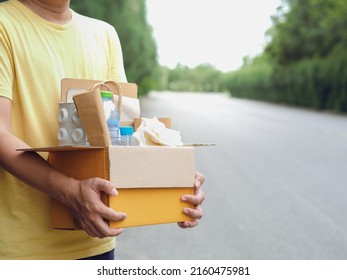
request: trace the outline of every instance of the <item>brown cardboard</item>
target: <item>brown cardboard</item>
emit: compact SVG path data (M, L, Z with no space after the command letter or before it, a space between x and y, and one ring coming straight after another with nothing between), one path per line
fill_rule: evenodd
M97 80L79 79L64 78L61 82L61 102L67 102L67 96L69 91L71 90L75 90L82 89L87 90L94 84L102 82L101 80ZM134 83L125 83L119 82L120 85L122 89L122 94L125 96L133 98L137 98L137 96L138 86ZM113 85L110 85L111 89L117 92L117 88Z
M176 222L192 219L182 213L183 208L193 206L179 200L184 194L194 194L194 180L195 174L194 147L132 147L110 146L106 147L86 146L60 146L58 147L44 147L18 150L25 151L49 152L48 160L51 165L61 172L76 179L85 179L95 177L103 178L114 182L117 187L119 195L115 197L103 194L101 198L106 205L116 210L127 213L128 218L121 222L113 222L109 223L111 227L127 227ZM63 204L53 199L51 199L51 227L57 229L78 229L69 209ZM159 118L167 127L171 128L171 118ZM136 119L135 124L140 125L142 119Z
M74 100L87 134L91 146L68 146L24 149L24 151L48 152L48 162L59 171L67 175L80 180L95 177L99 177L114 182L117 187L119 195L114 197L103 194L101 198L106 205L118 211L127 213L127 218L121 222L109 222L110 226L115 228L147 225L163 223L179 222L192 219L182 213L183 208L193 206L180 200L184 194L194 194L194 182L195 174L194 147L122 147L109 145L109 138L104 135L106 122L103 111L100 106L101 99L94 90L86 90L99 81L89 80L62 79L62 102L66 102L67 92L71 89L83 89L83 93L74 95ZM51 208L51 227L58 229L74 229L78 228L69 210L64 204L52 199ZM136 98L137 88L135 84L121 84L122 95ZM169 128L171 127L171 119L162 117L161 121ZM141 119L135 118L135 128L141 123ZM130 125L134 124L133 119Z
M146 147L132 146L128 147L116 146L109 146L108 149L110 161L109 172L109 179L117 185L117 188L161 188L169 187L173 188L186 187L192 187L194 184L194 150L190 148L162 147Z
M194 148L158 147L129 147L112 146L108 148L86 147L63 147L55 149L44 148L45 151L49 150L49 163L61 172L77 179L86 179L92 177L97 177L108 179L116 184L119 195L115 197L103 195L102 199L106 205L118 211L127 213L127 219L121 222L111 222L110 226L115 228L158 224L184 221L192 219L182 213L183 208L193 206L179 200L184 194L194 194L194 179L195 175L194 158ZM75 223L67 207L52 199L52 227L59 229L71 229L78 228Z
M98 84L102 84L100 89L109 91L113 91L115 104L119 104L120 108L119 109L121 113L120 120L120 124L123 126L129 125L133 125L134 118L140 118L140 108L139 101L137 97L138 86L134 83L126 83L111 81L90 80L84 79L78 79L64 78L61 82L61 102L73 102L74 97L79 94L83 93L92 89L92 87Z
M89 144L92 146L99 146L106 147L111 144L110 138L108 132L105 115L99 91L95 90L91 90L80 94L75 95L73 98L82 123L87 135Z
M192 208L193 206L179 200L184 194L193 194L195 190L191 187L187 188L158 188L118 189L119 196L110 198L109 206L114 209L125 212L129 216L125 220L118 222L110 222L109 225L113 228L154 225L159 224L171 223L192 220L191 218L183 214L182 211L186 206Z
M108 179L107 170L107 162L104 148L90 147L86 149L86 147L70 147L50 148L39 149L39 151L49 151L48 162L58 170L68 176L81 180L94 177ZM69 210L65 205L54 199L51 199L51 227L57 229L78 229L79 227L75 222Z

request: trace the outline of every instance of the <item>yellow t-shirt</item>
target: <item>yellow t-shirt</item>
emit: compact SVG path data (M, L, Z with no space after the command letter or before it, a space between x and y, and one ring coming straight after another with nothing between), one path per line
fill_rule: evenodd
M60 83L63 78L78 78L102 80L111 79L126 82L120 43L115 29L107 23L86 17L73 12L71 21L65 25L54 24L40 17L16 0L0 3L0 96L12 99L12 124L14 134L32 147L57 145L57 135L58 125L57 121L58 105L60 97ZM103 253L115 247L115 238L100 239L90 237L83 231L78 230L74 231L55 230L50 228L50 198L44 194L23 183L5 171L0 167L0 259L74 259Z

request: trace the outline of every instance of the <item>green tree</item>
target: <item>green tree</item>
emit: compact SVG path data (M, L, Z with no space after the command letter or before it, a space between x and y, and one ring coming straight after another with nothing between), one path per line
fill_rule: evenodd
M90 0L71 1L71 7L82 14L103 20L109 23L115 27L119 35L123 49L124 63L127 76L129 82L136 82L139 86L139 95L147 94L146 93L157 84L158 69L157 54L157 47L152 34L152 29L147 21L146 0L100 0L98 1Z
M161 76L162 78L161 89L167 89L177 91L188 91L211 92L221 91L220 84L220 80L222 76L221 72L211 65L207 64L203 64L199 65L192 69L187 66L179 64L173 69L169 69L166 67L161 67Z
M343 0L282 0L282 5L277 15L273 16L274 27L267 34L272 38L265 51L274 59L277 64L284 65L295 62L306 58L321 57L328 56L333 49L338 45L345 47L347 19L346 20L347 6L347 1Z
M301 59L318 51L314 48L318 47L316 43L317 34L316 30L319 23L315 20L312 12L311 11L311 0L283 0L283 5L287 4L290 8L289 12L285 13L285 9L281 9L278 15L273 17L273 21L275 24L271 34L272 38L271 43L267 46L266 51L278 64L287 64Z
M303 106L321 110L331 110L343 112L347 111L347 44L347 1L343 0L282 0L282 4L273 18L273 26L267 33L269 43L263 54L253 59L245 58L243 67L237 71L229 73L223 77L223 84L233 95L242 97L259 99L284 103L299 106Z

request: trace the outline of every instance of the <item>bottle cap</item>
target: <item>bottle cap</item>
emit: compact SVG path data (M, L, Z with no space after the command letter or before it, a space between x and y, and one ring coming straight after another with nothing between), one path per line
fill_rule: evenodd
M104 91L100 91L101 96L103 97L112 98L113 97L113 93L112 92Z
M131 126L122 126L124 127L120 127L120 133L122 136L125 135L133 135L133 127Z

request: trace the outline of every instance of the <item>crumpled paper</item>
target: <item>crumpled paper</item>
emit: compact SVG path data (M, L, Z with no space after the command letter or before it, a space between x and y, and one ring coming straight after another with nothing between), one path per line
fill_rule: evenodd
M140 146L182 146L183 144L181 138L180 132L172 129L166 128L165 125L156 118L142 118L141 125L137 129L133 136L138 142Z

